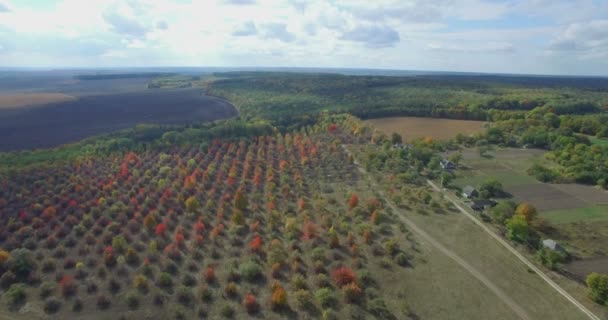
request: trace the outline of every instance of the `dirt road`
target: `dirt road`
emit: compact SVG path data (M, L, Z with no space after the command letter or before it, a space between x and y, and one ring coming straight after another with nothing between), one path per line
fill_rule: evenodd
M497 296L502 301L513 310L513 311L521 319L527 320L531 318L521 306L519 305L489 279L478 270L458 255L453 251L447 248L426 232L415 223L409 219L403 214L402 210L395 206L384 193L381 188L377 184L360 165L355 159L354 163L362 174L387 203L393 211L397 213L399 218L415 233L437 250L444 254L470 273L474 277L477 279ZM351 152L343 144L342 146L347 153L354 158Z
M445 192L430 180L427 180L428 184L435 190L444 194L444 197L457 207L466 217L470 219L492 237L524 263L528 268L532 270L554 289L567 299L592 320L601 320L597 316L579 302L551 279L543 272L514 248L506 241L490 229L470 213L462 207L458 201L454 199L454 197Z

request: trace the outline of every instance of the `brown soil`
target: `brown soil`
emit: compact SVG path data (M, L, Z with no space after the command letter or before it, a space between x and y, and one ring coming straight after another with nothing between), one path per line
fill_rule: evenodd
M17 108L27 106L40 105L61 102L77 100L72 96L59 93L16 93L14 94L0 94L0 109L9 108Z
M397 133L401 134L404 139L409 141L413 139L431 137L435 139L448 139L453 138L459 133L467 135L483 131L485 122L480 121L462 120L428 118L408 117L391 117L389 118L383 118L366 120L365 122L380 130L388 134Z

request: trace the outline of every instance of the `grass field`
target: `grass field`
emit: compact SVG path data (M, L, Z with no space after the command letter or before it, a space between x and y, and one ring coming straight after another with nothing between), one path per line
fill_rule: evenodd
M599 138L591 136L589 138L592 144L596 145L607 146L608 146L608 139L603 138Z
M54 103L59 102L72 101L76 99L75 97L69 95L58 93L16 93L12 94L0 94L0 109L6 109L17 108L26 106L39 105Z
M435 139L447 139L455 137L458 133L462 133L466 135L483 131L485 122L478 121L442 119L429 118L407 117L393 117L389 118L383 118L367 120L365 122L380 130L384 131L388 134L397 133L401 134L404 139L409 141L413 139L420 138L431 137Z
M498 149L491 152L489 157L482 157L476 149L472 148L461 150L463 159L462 162L468 169L458 171L454 184L462 187L468 185L476 186L490 179L495 179L499 181L506 187L538 183L535 179L527 174L526 170L534 164L540 162L545 163L544 155L544 151L533 149L522 149L510 148Z
M553 223L557 224L564 223L568 223L580 221L608 221L608 206L591 206L589 207L578 208L572 209L561 209L546 211L542 212L541 216Z

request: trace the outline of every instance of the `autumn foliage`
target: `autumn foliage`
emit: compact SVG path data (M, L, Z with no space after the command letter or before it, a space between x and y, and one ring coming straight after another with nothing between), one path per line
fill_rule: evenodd
M273 285L273 289L270 303L272 307L276 309L283 308L287 306L287 294L285 290L280 284L276 283L274 284Z
M258 305L256 297L252 293L248 293L245 297L243 301L243 305L248 313L252 314L253 313L257 312L259 309L259 305Z
M255 252L259 252L262 246L262 241L260 236L258 235L256 235L250 242L249 246L252 251Z
M336 269L332 272L332 277L335 283L340 287L341 287L353 282L355 280L355 276L353 271L349 268L345 267L340 267Z
M163 223L161 223L156 226L155 231L156 234L162 236L165 234L166 230L166 225Z
M356 208L359 203L359 199L357 195L353 193L350 198L348 202L348 205L350 209Z

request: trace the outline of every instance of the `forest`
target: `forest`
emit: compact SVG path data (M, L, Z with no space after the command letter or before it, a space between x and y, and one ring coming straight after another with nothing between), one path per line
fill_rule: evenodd
M304 114L314 114L324 110L337 113L347 112L364 119L392 116L414 116L482 120L491 119L492 111L501 110L510 112L527 111L539 107L548 107L558 115L596 113L608 107L608 92L602 89L607 81L601 78L593 79L572 79L527 77L455 76L423 76L401 77L373 76L348 76L335 74L311 74L231 72L214 74L218 80L212 82L207 89L209 94L225 98L242 108L242 116L246 118L257 117L274 119L279 126L289 124L290 119L297 118Z

